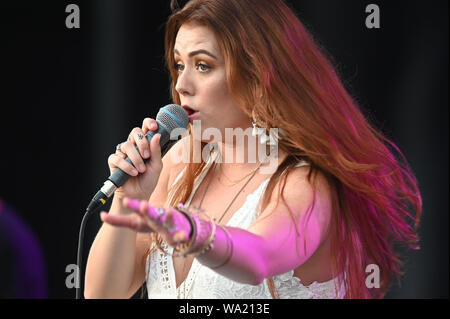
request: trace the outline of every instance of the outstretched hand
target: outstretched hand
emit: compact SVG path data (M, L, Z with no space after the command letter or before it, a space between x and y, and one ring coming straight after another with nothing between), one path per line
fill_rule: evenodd
M166 208L156 207L151 206L148 201L141 201L125 197L122 205L136 213L121 215L112 215L102 211L100 216L102 221L113 226L122 227L126 227L137 232L147 233L158 232L162 239L172 246L176 246L178 243L188 241L191 227L189 222L185 216L174 208L170 207Z

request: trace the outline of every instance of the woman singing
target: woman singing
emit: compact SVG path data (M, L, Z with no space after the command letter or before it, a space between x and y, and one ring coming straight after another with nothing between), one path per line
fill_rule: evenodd
M418 228L422 205L416 179L401 151L366 120L357 104L345 89L331 63L290 8L281 0L191 0L182 8L172 5L173 13L168 19L165 36L166 63L170 70L172 99L187 110L190 116L189 134L176 143L162 159L158 133L149 144L143 136L149 131L158 129L155 119L146 118L141 127L132 130L127 140L107 160L112 173L119 167L132 176L115 194L110 211L101 213L103 224L90 250L85 279L85 296L89 298L130 298L144 284L149 298L383 298L389 289L391 278L402 274L402 263L393 246L398 242L418 250ZM244 143L239 142L239 135L229 138L228 129L245 135ZM378 275L369 280L367 269L376 270ZM134 167L126 161L126 156L132 160ZM199 134L193 134L200 124Z

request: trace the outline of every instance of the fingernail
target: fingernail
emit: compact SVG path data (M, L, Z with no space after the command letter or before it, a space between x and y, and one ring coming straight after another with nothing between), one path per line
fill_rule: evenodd
M131 169L133 170L131 172L133 176L137 175L138 173L139 172L135 169Z
M140 171L143 172L144 172L146 168L145 169L145 165L141 164L138 166Z
M149 156L149 151L148 150L144 150L144 158L148 158Z

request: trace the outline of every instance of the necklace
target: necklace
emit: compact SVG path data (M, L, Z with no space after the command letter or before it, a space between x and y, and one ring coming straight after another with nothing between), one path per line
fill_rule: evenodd
M217 222L219 225L225 215L228 211L232 204L234 203L238 196L242 191L248 184L256 174L257 170L259 169L262 164L261 162L253 172L252 170L251 175L246 182L240 189L236 194L230 203L220 217ZM203 193L199 206L200 210L207 191L212 180L212 176L209 180L204 192ZM214 162L214 170L215 168L216 162L215 164ZM250 174L246 174L248 175L244 177L246 177Z
M230 203L226 208L217 222L219 225L225 215L228 211L232 204L234 203L238 196L242 191L248 184L256 174L257 170L259 169L262 164L261 162L255 170L254 170L249 178L236 194ZM202 204L210 184L213 178L210 176L208 183L203 193L201 200L200 199L199 209L201 209ZM189 276L188 275L182 283L183 287L183 296L185 300L187 298L186 297L189 292L189 288L187 292L186 291L186 280L187 280ZM183 266L183 273L184 275L186 265L186 260ZM214 170L216 167L216 162L214 162L213 167Z
M261 165L261 162L260 165L254 170L253 170L247 174L235 181L231 180L228 176L225 175L222 169L222 164L220 167L221 175L222 175L230 182L229 184L225 184L225 183L221 181L220 174L217 178L217 179L221 185L228 187L231 187L239 183L259 169Z

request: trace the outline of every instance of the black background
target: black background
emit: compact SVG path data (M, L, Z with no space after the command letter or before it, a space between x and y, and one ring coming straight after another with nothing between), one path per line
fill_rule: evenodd
M109 174L106 161L116 144L126 139L130 130L141 123L145 117L155 117L159 108L169 103L169 80L163 58L164 23L170 13L168 1L108 0L76 1L4 1L0 3L1 43L1 117L0 196L32 230L40 242L46 263L46 296L50 298L74 298L75 291L65 286L67 264L75 264L79 229L86 206ZM393 1L321 0L295 1L290 3L304 24L335 60L335 64L347 88L360 104L363 111L405 154L418 179L424 202L423 220L420 229L421 251L403 251L406 272L399 287L395 284L387 298L448 298L448 1ZM69 29L65 27L66 6L71 3L79 5L81 13L81 29ZM377 3L381 11L381 29L367 29L365 7L371 3ZM101 223L96 214L88 223L86 253ZM0 277L0 285L8 281L4 272ZM1 257L0 264L8 263L9 259ZM12 291L7 297L16 297Z

